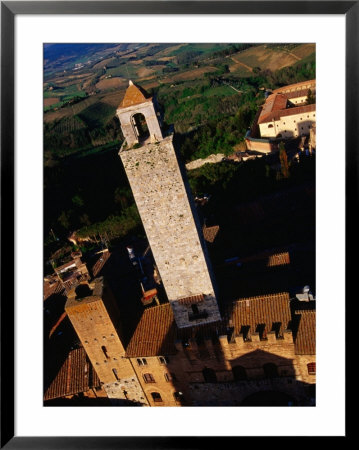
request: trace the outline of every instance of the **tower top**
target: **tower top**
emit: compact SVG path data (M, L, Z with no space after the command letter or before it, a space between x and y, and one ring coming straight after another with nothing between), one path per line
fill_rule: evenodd
M119 108L125 108L131 106L138 105L142 103L146 102L152 99L152 98L144 89L139 86L135 85L130 79L129 81L129 85L127 89L124 97L120 105L119 104Z

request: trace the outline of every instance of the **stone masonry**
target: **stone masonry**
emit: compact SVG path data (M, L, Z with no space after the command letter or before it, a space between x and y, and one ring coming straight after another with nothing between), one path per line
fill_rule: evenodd
M128 400L138 404L147 404L143 391L137 377L129 360L125 358L125 350L113 323L116 318L116 308L110 291L104 284L103 278L101 277L86 285L88 290L83 297L75 288L68 293L68 299L65 306L65 310L95 370L105 391L110 399ZM111 314L110 319L109 310Z
M181 170L171 136L163 137L154 101L143 89L135 85L131 81L117 113L126 140L121 149L120 154L161 278L169 301L173 309L176 322L180 328L220 320L220 316L213 281L213 277L203 235L185 176ZM134 118L138 114L142 114L146 121L150 138L141 141Z
M195 324L220 320L220 316L212 281L204 242L200 239L200 235L190 203L172 142L173 137L169 136L158 142L144 145L139 148L123 148L120 153L147 236L169 300L172 306L176 322L179 327L191 326ZM184 302L180 300L196 296L202 296L201 301L195 301L197 308L193 313L191 302Z

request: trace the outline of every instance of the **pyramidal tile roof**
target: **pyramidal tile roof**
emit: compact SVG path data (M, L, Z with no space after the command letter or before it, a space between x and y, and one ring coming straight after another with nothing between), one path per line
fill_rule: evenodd
M129 84L124 97L120 105L119 104L119 108L123 108L143 103L151 99L151 97L144 89L139 86L135 85L130 79Z

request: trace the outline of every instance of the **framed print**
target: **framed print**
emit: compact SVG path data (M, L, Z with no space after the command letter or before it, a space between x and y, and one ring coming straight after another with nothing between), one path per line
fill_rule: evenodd
M288 436L346 436L345 409L345 322L346 268L352 251L345 243L354 225L348 219L348 204L357 190L357 156L358 2L254 1L198 1L34 2L1 2L1 207L1 446L5 448L62 448L199 447L231 437Z

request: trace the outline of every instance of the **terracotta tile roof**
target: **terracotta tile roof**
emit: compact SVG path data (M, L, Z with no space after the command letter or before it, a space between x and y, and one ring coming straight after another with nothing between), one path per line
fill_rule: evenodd
M275 120L278 120L283 117L288 116L307 113L312 112L316 110L316 104L313 104L309 105L301 106L274 111L264 116L260 115L258 122L258 124L264 123Z
M62 284L59 280L52 280L50 281L46 280L44 281L43 294L43 299L45 300L54 294L58 294L60 293L64 290L64 286Z
M227 333L225 322L223 321L219 321L210 323L197 325L192 327L178 328L177 331L177 340L183 340L194 339L199 337L206 338L210 338L210 337L223 335Z
M204 226L203 228L203 232L204 238L207 242L212 243L213 243L219 231L219 226L217 225L209 227Z
M126 350L126 356L131 357L140 357L166 355L176 354L177 352L175 345L176 340L186 340L200 336L204 338L208 338L226 333L226 327L223 321L221 321L189 327L182 328L178 328L174 320L173 312L170 303L149 308L145 310Z
M276 294L255 297L242 299L234 302L232 306L233 310L227 312L235 329L235 333L240 334L242 326L250 326L251 333L255 332L256 328L258 324L266 324L268 332L272 329L272 324L280 322L282 325L283 329L286 329L291 318L288 293L280 293Z
M149 308L144 311L135 331L127 347L126 351L127 357L163 355L175 354L176 326L171 306L169 303Z
M272 91L274 95L276 93L280 93L287 92L293 90L299 90L303 89L303 86L314 85L315 87L316 83L316 79L312 79L314 80L310 80L296 83L289 85L283 86L279 88Z
M93 277L96 277L99 273L109 258L111 254L109 251L106 251L102 253L102 254L96 262L92 268Z
M85 351L82 347L71 351L62 366L57 375L45 393L44 400L49 400L70 395L76 394L81 392L85 392L94 387L100 386L100 381L90 362L87 360Z
M286 92L284 95L289 99L301 97L304 97L308 95L308 88L304 89L296 90L292 92ZM316 91L315 88L312 88L311 90L314 95Z
M239 263L257 262L255 261L264 262L267 267L272 267L290 264L290 259L289 252L281 252L275 253L269 250L267 251L244 258L242 258L235 263L241 262Z
M204 297L203 294L199 294L201 295L197 295L179 299L178 302L179 303L183 305L190 305L194 303L200 303L204 301Z
M316 310L302 310L300 311L296 311L295 314L299 320L299 324L294 341L295 345L295 354L306 354L311 355L316 353Z
M287 100L287 96L279 93L269 95L265 103L262 108L258 121L258 123L266 122L268 119L275 111L284 110L286 109L288 98Z
M281 253L269 255L267 262L267 266L270 267L271 267L290 264L290 259L289 254L288 252L285 252Z
M151 99L150 95L142 88L130 82L130 84L127 89L124 97L120 105L119 104L119 108L123 108L143 103Z

